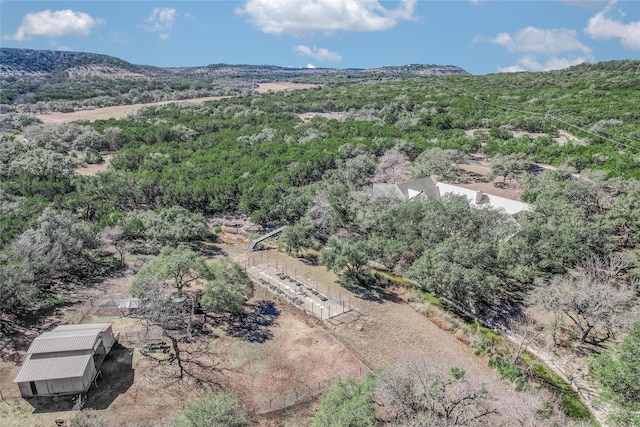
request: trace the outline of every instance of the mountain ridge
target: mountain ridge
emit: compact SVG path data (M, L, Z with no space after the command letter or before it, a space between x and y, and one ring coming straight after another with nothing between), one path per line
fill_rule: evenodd
M100 78L109 75L103 71L111 69L116 75L120 69L128 71L128 75L153 76L171 73L181 75L212 75L263 74L267 72L283 75L314 75L366 73L421 75L427 76L431 75L470 74L462 68L454 65L412 64L371 68L298 68L261 64L231 64L221 63L198 66L166 67L134 64L113 56L95 53L48 50L38 50L15 48L0 48L0 78L5 78L11 75L30 76L42 78L52 74L62 78L61 73L72 71L68 77L72 79L76 76L73 71L78 68L87 70L95 66L103 67L101 72L94 73Z

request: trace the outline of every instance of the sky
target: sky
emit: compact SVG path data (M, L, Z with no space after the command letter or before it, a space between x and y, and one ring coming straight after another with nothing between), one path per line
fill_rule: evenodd
M79 51L111 55L135 64L169 67L198 66L221 63L233 64L272 65L299 68L373 68L382 66L416 64L456 65L473 74L561 69L584 62L590 63L624 59L640 59L640 0L601 1L597 0L456 0L450 1L410 0L226 0L134 1L102 0L64 1L0 0L0 47Z

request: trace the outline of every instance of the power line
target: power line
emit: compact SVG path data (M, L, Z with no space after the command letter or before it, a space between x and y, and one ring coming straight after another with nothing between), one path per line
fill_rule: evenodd
M594 136L635 151L640 150L640 147L634 147L627 143L621 142L605 136L597 134L554 115L550 113L542 113L533 111L529 111L493 103L481 98L480 96L469 94L465 90L455 89L446 85L441 80L443 79L436 78L434 81L449 90L458 94L488 105L508 111L518 112L531 115L535 115L553 119L568 126Z

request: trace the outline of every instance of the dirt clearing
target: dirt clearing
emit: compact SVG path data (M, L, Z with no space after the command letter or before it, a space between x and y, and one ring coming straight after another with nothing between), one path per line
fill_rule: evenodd
M67 113L55 112L48 114L35 115L44 123L54 123L52 124L68 123L76 121L86 121L105 120L113 118L118 119L134 114L141 108L158 105L164 105L172 103L200 103L213 100L228 98L228 96L215 96L211 97L206 97L183 100L179 100L163 101L151 103L125 105L106 107L89 110L84 110Z
M259 84L256 90L258 93L262 93L272 91L280 91L300 89L305 89L314 88L320 85L314 84L299 83L289 82L274 82L272 83L265 83Z
M296 392L318 387L335 379L367 371L361 360L317 321L257 286L255 295L248 304L246 322L213 324L209 321L206 334L200 336L197 343L180 343L184 355L196 358L188 366L214 382L214 389L233 391L251 408L267 408L271 400L276 404L281 396L295 396ZM142 320L96 311L82 322L112 321L114 332L121 334L120 345L109 356L102 368L103 376L98 382L98 387L90 390L86 399L83 412L101 417L111 426L171 426L184 404L204 395L208 389L187 374L180 379L177 363L168 361L169 354L157 353L146 356L140 351L149 342L170 342L167 338L152 331L145 340L147 326ZM74 395L57 398L21 399L17 385L11 383L19 369L24 350L0 362L0 416L4 426L15 427L53 426L56 419L65 419L68 425L79 412L73 411ZM113 298L126 297L133 275L129 273L119 278L110 279L90 293L96 298ZM72 322L83 306L65 307L55 320L55 324ZM220 245L222 250L239 260L246 256L245 246ZM302 425L309 425L312 415L296 414ZM198 363L213 367L204 371L197 371ZM272 421L263 425L281 425Z

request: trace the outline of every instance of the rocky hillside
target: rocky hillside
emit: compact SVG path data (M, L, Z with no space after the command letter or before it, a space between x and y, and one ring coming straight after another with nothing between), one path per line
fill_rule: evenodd
M110 56L90 53L59 51L0 48L0 79L23 78L30 78L45 79L51 77L63 78L67 77L71 79L93 75L101 77L112 76L139 77L167 72L160 68L147 67L131 64L123 60Z
M255 89L256 83L290 81L317 83L376 80L393 80L469 73L458 67L433 65L411 65L387 67L372 69L294 68L268 65L242 65L214 64L205 66L165 68L132 64L118 58L92 53L0 48L0 103L30 105L40 102L47 103L46 110L60 111L144 102L190 98L200 96L237 95Z

